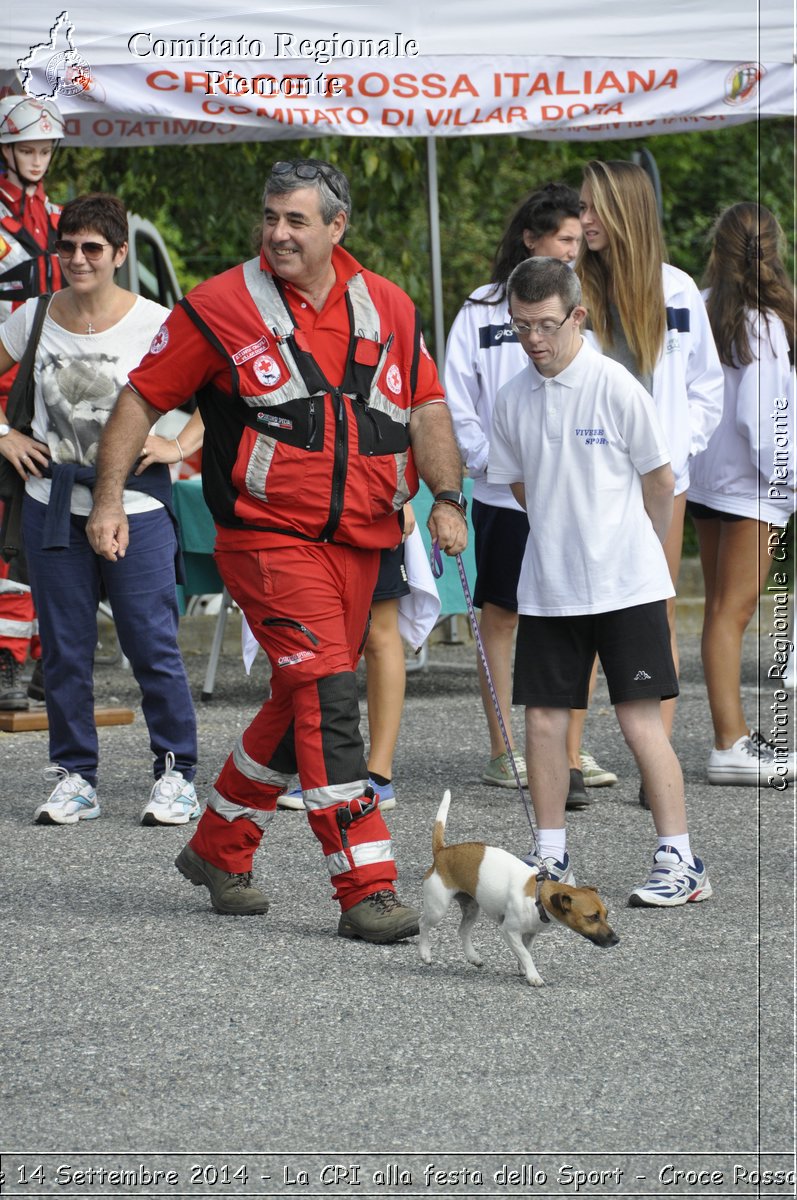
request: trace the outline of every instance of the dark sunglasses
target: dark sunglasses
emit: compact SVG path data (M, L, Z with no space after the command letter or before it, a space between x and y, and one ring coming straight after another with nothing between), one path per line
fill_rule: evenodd
M73 257L77 250L81 250L86 259L90 261L98 261L102 256L105 248L111 245L110 243L103 243L92 241L86 241L81 243L68 239L58 239L55 243L55 250L60 257L67 258Z
M321 165L313 162L300 160L277 161L273 166L271 173L276 176L280 176L292 173L301 179L311 180L321 177L338 200L343 200L339 189L334 182L328 171Z

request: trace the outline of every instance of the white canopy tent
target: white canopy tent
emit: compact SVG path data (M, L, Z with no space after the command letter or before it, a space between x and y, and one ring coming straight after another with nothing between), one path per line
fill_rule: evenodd
M36 0L14 6L0 53L0 89L54 96L66 118L66 132L72 144L120 146L251 141L326 135L425 137L428 151L437 345L442 344L435 138L513 132L540 139L601 139L715 128L794 112L793 12L787 0L570 0L500 0L490 5L481 0L407 0L400 11L384 3L283 2L269 9L241 8L219 0L141 0L126 7L113 7L104 0Z

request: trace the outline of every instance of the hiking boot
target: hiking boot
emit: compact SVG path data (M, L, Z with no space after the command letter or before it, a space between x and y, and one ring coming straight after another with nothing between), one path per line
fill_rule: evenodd
M610 786L617 783L617 775L604 768L597 763L593 755L581 748L580 752L581 766L585 787L597 787Z
M269 902L263 893L252 885L252 872L233 874L216 867L203 859L187 844L174 861L179 872L195 886L205 886L209 890L214 911L226 915L254 915L265 914L269 907Z
M193 783L185 780L181 772L174 770L174 756L172 752L167 752L165 760L165 770L163 775L156 780L151 790L149 801L142 812L141 823L145 825L184 825L200 816L200 808Z
M32 700L38 703L44 703L46 698L42 660L38 658L35 662L31 678L27 687L27 697Z
M82 820L98 818L101 814L95 787L77 773L71 773L62 767L54 765L44 769L43 776L47 782L59 781L46 801L36 809L34 816L35 823L44 824L73 824Z
M20 681L21 667L9 649L3 647L0 651L0 710L23 711L28 709L29 705L25 689Z
M592 802L585 789L585 781L581 771L572 767L569 772L569 788L566 800L566 810L578 810L589 806Z
M341 914L338 927L338 936L354 939L358 938L368 942L382 944L395 942L419 934L419 914L414 908L403 905L393 890L385 889L368 895L365 899Z
M517 784L508 753L505 751L490 761L482 776L482 782L494 786L509 788L516 788ZM513 756L522 787L528 787L527 767L524 757L515 751Z

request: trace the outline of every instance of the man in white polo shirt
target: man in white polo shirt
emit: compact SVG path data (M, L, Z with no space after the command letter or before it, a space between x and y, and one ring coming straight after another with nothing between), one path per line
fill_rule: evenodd
M519 622L512 703L525 705L529 784L538 828L537 861L554 877L571 883L573 875L566 847L565 806L569 783L566 735L569 708L586 708L589 676L595 653L599 655L622 732L637 761L659 839L648 881L631 892L630 905L672 906L709 898L712 890L704 864L690 850L681 767L661 721L660 702L678 694L665 605L673 590L662 546L672 516L673 483L669 452L650 396L622 365L597 353L580 335L585 315L578 277L556 258L532 258L518 265L506 285L514 329L530 361L518 375L501 388L496 399L488 469L489 481L507 484L529 517L530 530L518 588Z

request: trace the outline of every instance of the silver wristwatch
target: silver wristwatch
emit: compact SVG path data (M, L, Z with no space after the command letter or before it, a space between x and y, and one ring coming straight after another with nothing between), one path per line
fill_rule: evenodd
M7 424L0 424L0 438L7 436L11 431L11 426Z

